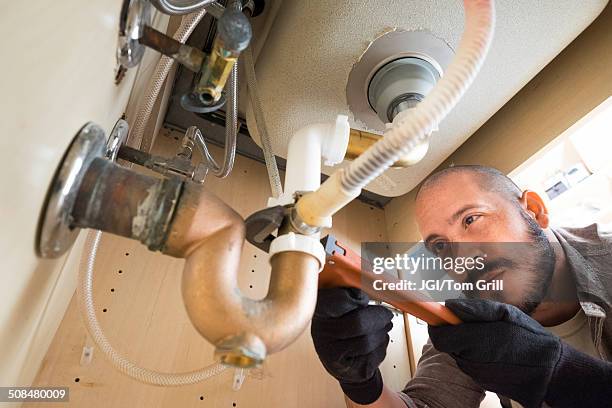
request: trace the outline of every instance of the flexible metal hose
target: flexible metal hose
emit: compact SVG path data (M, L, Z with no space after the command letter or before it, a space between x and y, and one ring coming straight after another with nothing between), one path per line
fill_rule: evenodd
M348 191L360 190L391 166L397 160L425 141L430 133L455 106L473 81L482 65L492 39L494 28L494 7L493 0L465 0L464 4L466 20L465 29L457 54L444 75L431 92L411 113L403 116L385 134L383 139L374 145L350 164L341 175L341 186Z
M174 15L179 15L188 14L194 12L203 7L215 2L215 0L150 0L153 5L159 10L167 14Z
M96 257L102 233L101 231L92 230L88 233L87 242L82 257L78 278L77 295L80 313L88 331L96 345L108 360L116 369L132 378L144 383L160 386L178 386L198 383L223 372L227 367L219 362L195 371L180 373L165 373L147 369L138 366L115 350L108 340L97 319L95 311L96 310L93 295L94 271Z
M217 177L224 178L232 171L235 159L238 127L238 104L237 87L238 78L237 63L233 66L226 89L226 98L225 139L224 160L222 166L217 163L209 150L206 142L200 130L195 126L189 127L186 132L186 137L195 141L206 162L206 167Z
M162 55L150 80L145 94L145 98L138 112L133 124L128 140L130 145L138 148L146 152L151 151L153 134L143 139L145 129L149 121L154 107L168 74L174 63L172 58ZM182 18L180 26L174 34L172 38L184 44L206 12L204 8L192 14Z
M226 92L226 107L225 130L225 153L223 165L218 171L214 173L217 177L224 178L232 171L234 163L235 157L237 139L238 125L238 61L236 61L231 72Z
M263 112L262 103L258 91L258 87L254 65L252 50L251 45L242 53L243 62L250 100L254 115L255 121L255 130L258 134L261 142L266 166L268 173L271 190L274 197L279 197L282 193L282 187L281 180L272 147Z

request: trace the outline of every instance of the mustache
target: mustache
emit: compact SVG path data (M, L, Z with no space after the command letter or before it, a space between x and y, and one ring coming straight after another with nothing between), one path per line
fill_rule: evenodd
M505 258L499 258L494 260L487 260L484 265L483 269L476 269L474 268L467 270L467 281L474 284L484 276L488 273L495 270L503 268L507 269L511 268L515 266L515 262L509 259Z

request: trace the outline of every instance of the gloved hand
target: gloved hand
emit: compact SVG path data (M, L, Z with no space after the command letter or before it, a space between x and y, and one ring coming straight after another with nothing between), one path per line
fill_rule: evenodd
M368 305L368 296L362 291L352 288L319 289L316 309L312 320L311 333L316 351L325 369L338 380L344 393L353 401L360 404L370 404L380 397L383 387L381 374L378 367L385 357L389 338L388 333L392 326L393 313L382 306Z
M598 407L611 396L612 365L608 363L591 357L574 349L546 330L538 323L514 306L481 299L455 299L445 303L464 323L454 326L429 326L429 335L435 348L452 356L461 370L470 376L485 389L498 393L519 402L526 408L538 407L545 401L553 407ZM585 392L580 392L581 387Z

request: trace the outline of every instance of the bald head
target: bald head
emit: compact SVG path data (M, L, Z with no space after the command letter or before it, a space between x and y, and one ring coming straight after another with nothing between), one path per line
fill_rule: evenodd
M416 198L424 192L440 185L451 177L461 175L468 175L479 186L482 191L497 193L509 200L515 202L521 195L521 191L517 185L508 177L497 169L490 167L478 165L459 165L447 168L434 173L425 179L421 185L417 193Z

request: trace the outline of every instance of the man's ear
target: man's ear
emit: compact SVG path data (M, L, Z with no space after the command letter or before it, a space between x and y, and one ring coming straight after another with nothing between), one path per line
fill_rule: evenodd
M535 220L542 228L546 228L549 226L549 222L548 211L542 199L536 192L529 190L525 190L522 194L519 200L522 206Z

